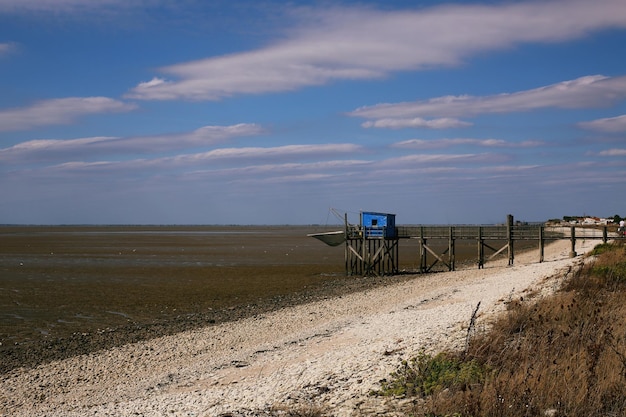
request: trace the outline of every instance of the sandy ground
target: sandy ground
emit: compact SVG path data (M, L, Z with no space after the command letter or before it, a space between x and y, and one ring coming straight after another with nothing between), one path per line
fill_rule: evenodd
M367 394L395 369L401 359L408 359L422 349L437 350L447 347L463 347L471 314L480 301L478 328L487 326L490 318L505 307L507 301L536 290L545 293L557 288L564 274L582 261L581 254L591 249L599 240L578 240L576 247L579 257L569 258L570 241L564 240L547 245L544 263L538 263L538 253L519 254L511 268L501 261L486 264L484 268L417 276L408 282L289 308L249 318L50 363L33 369L16 369L0 378L0 416L234 416L267 415L262 411L284 407L322 407L336 416L368 415L391 406L388 400L373 398Z

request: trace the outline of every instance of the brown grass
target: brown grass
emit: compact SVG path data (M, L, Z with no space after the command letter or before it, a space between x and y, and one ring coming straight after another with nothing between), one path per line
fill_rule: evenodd
M506 314L494 324L490 332L472 337L467 352L446 353L448 357L455 357L460 364L469 362L478 363L487 376L475 384L441 386L438 390L422 398L410 412L411 416L503 417L536 416L626 416L626 314L626 247L622 244L600 245L596 250L597 259L578 271L554 296L533 302L517 300L511 303Z

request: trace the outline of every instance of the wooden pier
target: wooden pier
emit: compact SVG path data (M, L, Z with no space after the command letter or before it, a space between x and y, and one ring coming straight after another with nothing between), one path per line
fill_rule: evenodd
M506 253L510 267L514 264L516 241L536 241L538 250L538 262L543 262L545 242L562 239L567 239L571 241L570 257L576 257L576 239L598 239L605 243L610 239L624 239L609 232L609 226L582 227L573 225L569 227L559 226L546 226L542 224L527 224L515 223L512 215L508 215L506 223L502 225L489 225L479 226L467 225L433 226L424 225L379 227L364 224L356 225L348 224L346 215L345 222L345 268L347 276L358 275L391 275L399 273L399 242L404 239L415 239L419 241L419 273L429 273L436 264L441 264L451 271L456 269L456 245L459 240L476 241L477 267L483 268L485 263L502 254ZM438 252L430 242L448 241L447 248Z

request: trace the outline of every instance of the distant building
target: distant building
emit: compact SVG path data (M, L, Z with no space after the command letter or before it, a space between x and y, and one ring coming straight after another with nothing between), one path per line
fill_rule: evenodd
M577 225L579 224L587 226L604 225L608 225L614 223L613 218L603 218L592 216L587 216L575 217L567 216L559 223L562 225Z

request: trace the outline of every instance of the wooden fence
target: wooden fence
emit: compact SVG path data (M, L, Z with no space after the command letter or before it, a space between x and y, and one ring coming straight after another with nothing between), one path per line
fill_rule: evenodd
M605 243L610 239L625 239L613 232L609 226L546 226L542 224L515 224L510 214L505 225L461 225L441 226L421 225L397 226L394 233L389 233L393 238L379 237L375 238L369 237L367 231L361 226L350 225L346 223L345 264L347 275L391 275L399 273L398 251L399 241L403 239L419 239L419 272L423 273L430 272L436 264L441 263L451 271L456 269L456 243L460 240L472 240L476 242L477 250L477 266L482 269L486 262L506 252L509 266L514 264L515 241L536 241L538 249L538 262L544 262L544 249L546 242L563 239L571 240L570 257L576 257L576 239L598 239ZM443 240L449 243L443 252L438 252L429 242L434 241L441 242ZM429 253L433 261L429 263ZM388 235L383 231L383 236Z

